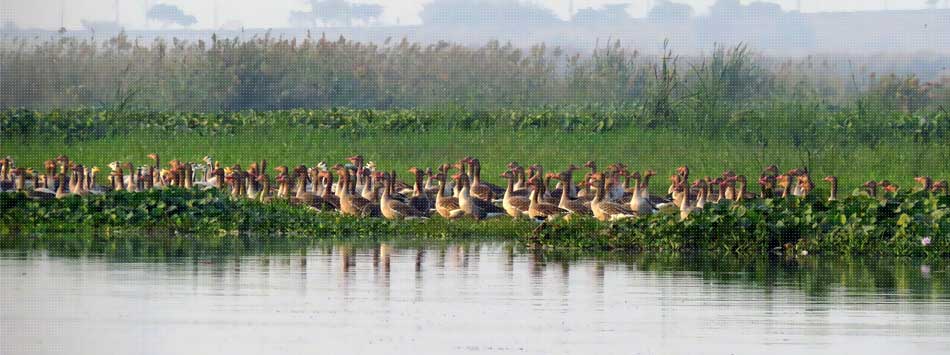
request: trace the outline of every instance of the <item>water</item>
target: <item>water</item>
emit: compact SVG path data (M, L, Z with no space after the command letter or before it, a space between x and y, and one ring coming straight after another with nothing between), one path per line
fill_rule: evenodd
M739 259L728 256L638 255L625 254L571 255L536 252L503 242L401 244L332 242L258 252L244 250L207 254L192 250L184 256L139 246L132 249L78 250L66 248L8 249L0 252L0 354L190 354L359 353L696 354L791 354L814 353L909 354L950 353L950 278L946 262L872 258Z

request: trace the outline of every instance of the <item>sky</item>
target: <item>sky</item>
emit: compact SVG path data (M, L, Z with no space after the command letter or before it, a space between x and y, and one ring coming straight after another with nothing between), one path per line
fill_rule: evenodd
M82 29L81 20L94 21L111 21L115 18L116 8L118 4L120 22L126 29L161 29L158 23L145 24L145 7L160 3L177 5L187 13L196 17L198 21L193 29L214 29L214 6L218 3L218 27L279 28L288 26L288 15L291 10L309 11L307 0L0 0L0 22L12 21L20 27L54 29L59 28L61 22L68 29ZM925 0L764 0L777 4L788 10L795 9L800 1L802 12L849 11L858 11L892 9L920 9L926 7ZM353 2L381 4L385 9L379 24L386 25L408 25L420 23L418 15L424 4L433 0L353 0ZM642 17L656 0L573 0L575 10L590 7L596 7L613 3L629 3L628 11L635 17ZM568 18L569 0L520 0L549 8L562 18ZM702 15L716 0L675 0L690 5ZM748 4L751 0L742 0Z

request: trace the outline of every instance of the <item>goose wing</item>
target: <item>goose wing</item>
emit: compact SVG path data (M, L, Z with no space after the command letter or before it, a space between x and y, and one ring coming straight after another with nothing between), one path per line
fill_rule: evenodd
M527 197L515 196L511 196L508 203L522 211L527 211L530 206L530 201Z
M561 208L552 204L544 203L539 203L534 207L537 211L547 216L549 216L564 213L569 211Z
M628 208L622 205L615 203L607 202L602 203L600 208L606 213L610 215L632 215L635 213Z
M390 200L387 205L392 211L403 218L418 217L425 217L426 214L408 205L398 201Z
M473 198L474 204L482 211L487 214L503 214L507 212L503 209L499 207L488 201L476 198Z
M590 205L584 201L579 199L574 199L576 200L571 200L566 203L567 210L573 213L589 215L593 213L592 212Z

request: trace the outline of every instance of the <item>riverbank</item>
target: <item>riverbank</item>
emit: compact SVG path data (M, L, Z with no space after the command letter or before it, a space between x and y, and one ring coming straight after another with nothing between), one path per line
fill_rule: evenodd
M530 247L571 250L712 251L741 254L825 254L882 255L950 257L950 197L922 193L904 194L881 200L860 195L829 203L815 199L781 199L710 205L681 221L678 213L664 213L607 223L584 217L565 218L541 224L504 217L482 221L466 220L449 221L436 217L422 220L392 221L375 218L356 218L329 212L318 212L279 201L266 204L251 200L233 199L222 192L175 189L134 193L118 192L57 200L32 200L22 194L0 193L2 233L7 243L39 233L74 234L76 239L108 237L114 235L152 235L158 238L185 236L196 238L226 238L238 236L258 238L393 238L446 239L491 238L521 240Z

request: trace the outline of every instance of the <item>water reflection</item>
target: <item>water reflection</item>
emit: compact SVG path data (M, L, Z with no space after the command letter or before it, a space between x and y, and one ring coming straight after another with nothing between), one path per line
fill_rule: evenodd
M771 257L743 258L725 255L566 253L527 249L515 243L495 242L421 243L398 241L339 241L223 239L210 246L196 240L35 241L6 247L0 253L0 287L0 353L48 353L67 344L83 344L74 353L138 352L148 343L155 353L260 353L279 349L291 352L344 348L361 353L411 348L422 354L497 350L533 353L572 352L597 353L791 353L839 351L871 353L936 352L950 347L950 279L947 262L915 259L834 257L782 258ZM80 339L103 337L127 340L108 343L109 349ZM154 334L175 334L182 339L173 343L159 340ZM54 335L39 332L54 322L60 328ZM262 349L257 344L280 343L278 348Z

